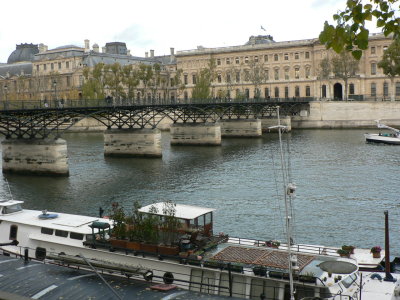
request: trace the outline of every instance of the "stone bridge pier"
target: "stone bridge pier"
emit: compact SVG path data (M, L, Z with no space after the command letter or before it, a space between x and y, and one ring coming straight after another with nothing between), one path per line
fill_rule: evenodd
M222 137L262 137L262 124L260 119L233 119L231 120L221 120L221 129Z
M161 137L161 133L159 129L111 129L104 131L104 155L114 157L162 157Z
M221 125L218 123L176 123L171 125L170 129L171 141L171 145L205 145L216 146L221 145Z
M59 138L57 139L7 139L2 142L2 165L3 173L35 174L38 175L51 175L68 176L69 174L67 147L67 142L64 140Z

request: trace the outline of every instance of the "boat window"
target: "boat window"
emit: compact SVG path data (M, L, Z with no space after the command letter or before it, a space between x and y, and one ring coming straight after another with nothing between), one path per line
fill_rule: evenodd
M20 204L14 204L16 205L5 206L3 209L3 214L9 214L17 212L22 210L22 208Z
M16 240L17 238L18 226L16 225L12 225L10 226L10 230L9 239L12 240Z
M50 228L48 228L42 227L41 229L41 233L44 234L53 235L54 230Z
M205 216L205 224L209 224L212 223L212 213L210 212L211 213L207 213Z
M73 239L79 240L83 240L84 235L79 233L71 232L70 234L70 238Z
M68 237L68 231L59 230L55 230L55 235L57 236L64 237Z
M91 234L87 234L86 237L86 241L93 241L93 235Z
M349 276L342 281L342 284L347 288L349 288L352 284L357 278L356 274L353 274Z

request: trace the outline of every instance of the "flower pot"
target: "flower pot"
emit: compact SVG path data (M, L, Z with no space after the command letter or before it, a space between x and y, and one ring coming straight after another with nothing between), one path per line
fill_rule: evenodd
M179 254L179 247L177 246L169 246L159 245L158 248L158 253L162 255L166 255L175 256Z
M110 239L110 242L113 247L118 248L126 248L126 245L127 241L125 240L114 239Z
M133 250L140 250L140 242L132 241L127 241L126 244L126 248Z
M157 247L158 249L157 245L149 244L142 243L140 246L140 250L146 252L153 253L157 253Z
M381 257L381 253L379 252L373 252L372 255L373 253L373 258L380 258Z

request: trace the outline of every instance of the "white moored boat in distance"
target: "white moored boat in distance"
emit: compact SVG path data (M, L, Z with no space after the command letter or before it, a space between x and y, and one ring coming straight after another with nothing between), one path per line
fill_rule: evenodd
M380 123L380 120L376 120L377 126L380 129L387 129L391 132L389 133L374 133L372 134L368 133L364 134L365 137L367 142L378 143L397 145L400 145L400 130L396 129L397 128L390 127Z

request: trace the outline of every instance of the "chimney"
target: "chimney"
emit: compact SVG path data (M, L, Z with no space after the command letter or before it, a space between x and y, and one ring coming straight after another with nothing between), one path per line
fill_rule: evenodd
M102 53L106 53L107 51L106 52L106 47L102 47Z
M150 57L153 58L154 58L154 50L150 50Z
M97 43L93 44L92 49L93 47L93 51L99 53L99 47Z
M47 52L48 50L48 46L46 45L44 45L44 52Z
M38 49L39 47L39 53L41 53L45 52L45 45L42 43L40 43Z
M170 50L170 60L171 64L175 59L174 50L175 49L171 47Z
M145 52L145 58L148 58L148 52Z
M127 50L127 55L130 56L131 56L131 54L130 50Z
M88 52L90 51L90 47L89 45L90 41L87 39L85 39L84 42L85 46L85 50L83 51Z

